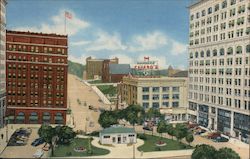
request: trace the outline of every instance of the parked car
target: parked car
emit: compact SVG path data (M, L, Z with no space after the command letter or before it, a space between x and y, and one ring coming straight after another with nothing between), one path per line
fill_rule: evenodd
M41 158L43 156L44 152L42 149L38 149L33 155L34 158Z
M215 142L228 142L229 140L227 138L223 137L218 137L212 140Z
M45 142L42 138L38 138L34 140L31 144L33 146L37 146L43 144Z
M147 126L143 127L143 130L153 131L153 127L150 127Z
M26 143L22 140L18 140L17 139L16 144L24 144Z
M92 110L95 108L91 105L89 105L89 109Z

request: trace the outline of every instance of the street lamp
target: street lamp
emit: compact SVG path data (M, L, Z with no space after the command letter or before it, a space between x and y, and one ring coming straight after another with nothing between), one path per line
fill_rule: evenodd
M8 143L8 130L9 118L7 117L5 117L6 131L6 143Z

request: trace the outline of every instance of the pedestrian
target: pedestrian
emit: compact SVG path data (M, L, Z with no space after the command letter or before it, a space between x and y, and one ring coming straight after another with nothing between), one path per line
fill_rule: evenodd
M2 133L1 136L2 140L4 136Z
M143 151L141 151L141 156L143 156Z

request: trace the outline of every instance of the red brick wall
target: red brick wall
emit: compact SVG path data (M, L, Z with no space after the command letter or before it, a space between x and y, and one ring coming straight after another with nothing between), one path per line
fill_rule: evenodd
M41 115L44 111L42 108L52 108L52 110L49 110L52 114L59 111L53 110L53 108L63 108L66 110L67 106L67 57L68 48L67 47L67 36L51 34L46 34L23 32L7 31L6 36L6 71L7 91L7 112L11 112L8 109L16 108L15 115L22 110L27 116L30 112L34 111ZM28 110L26 109L20 109L23 107L30 107L41 108L41 110L35 109ZM65 116L64 120L66 120L66 111L61 111ZM26 119L25 123L29 123ZM39 121L40 123L40 116Z

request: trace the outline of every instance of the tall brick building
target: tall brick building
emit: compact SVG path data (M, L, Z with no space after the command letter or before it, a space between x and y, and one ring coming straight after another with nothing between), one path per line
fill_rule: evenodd
M67 36L63 35L37 33L13 31L6 31L6 64L7 98L7 114L9 117L11 123L23 123L27 124L40 123L65 124L66 120L67 100L67 50L68 52Z

